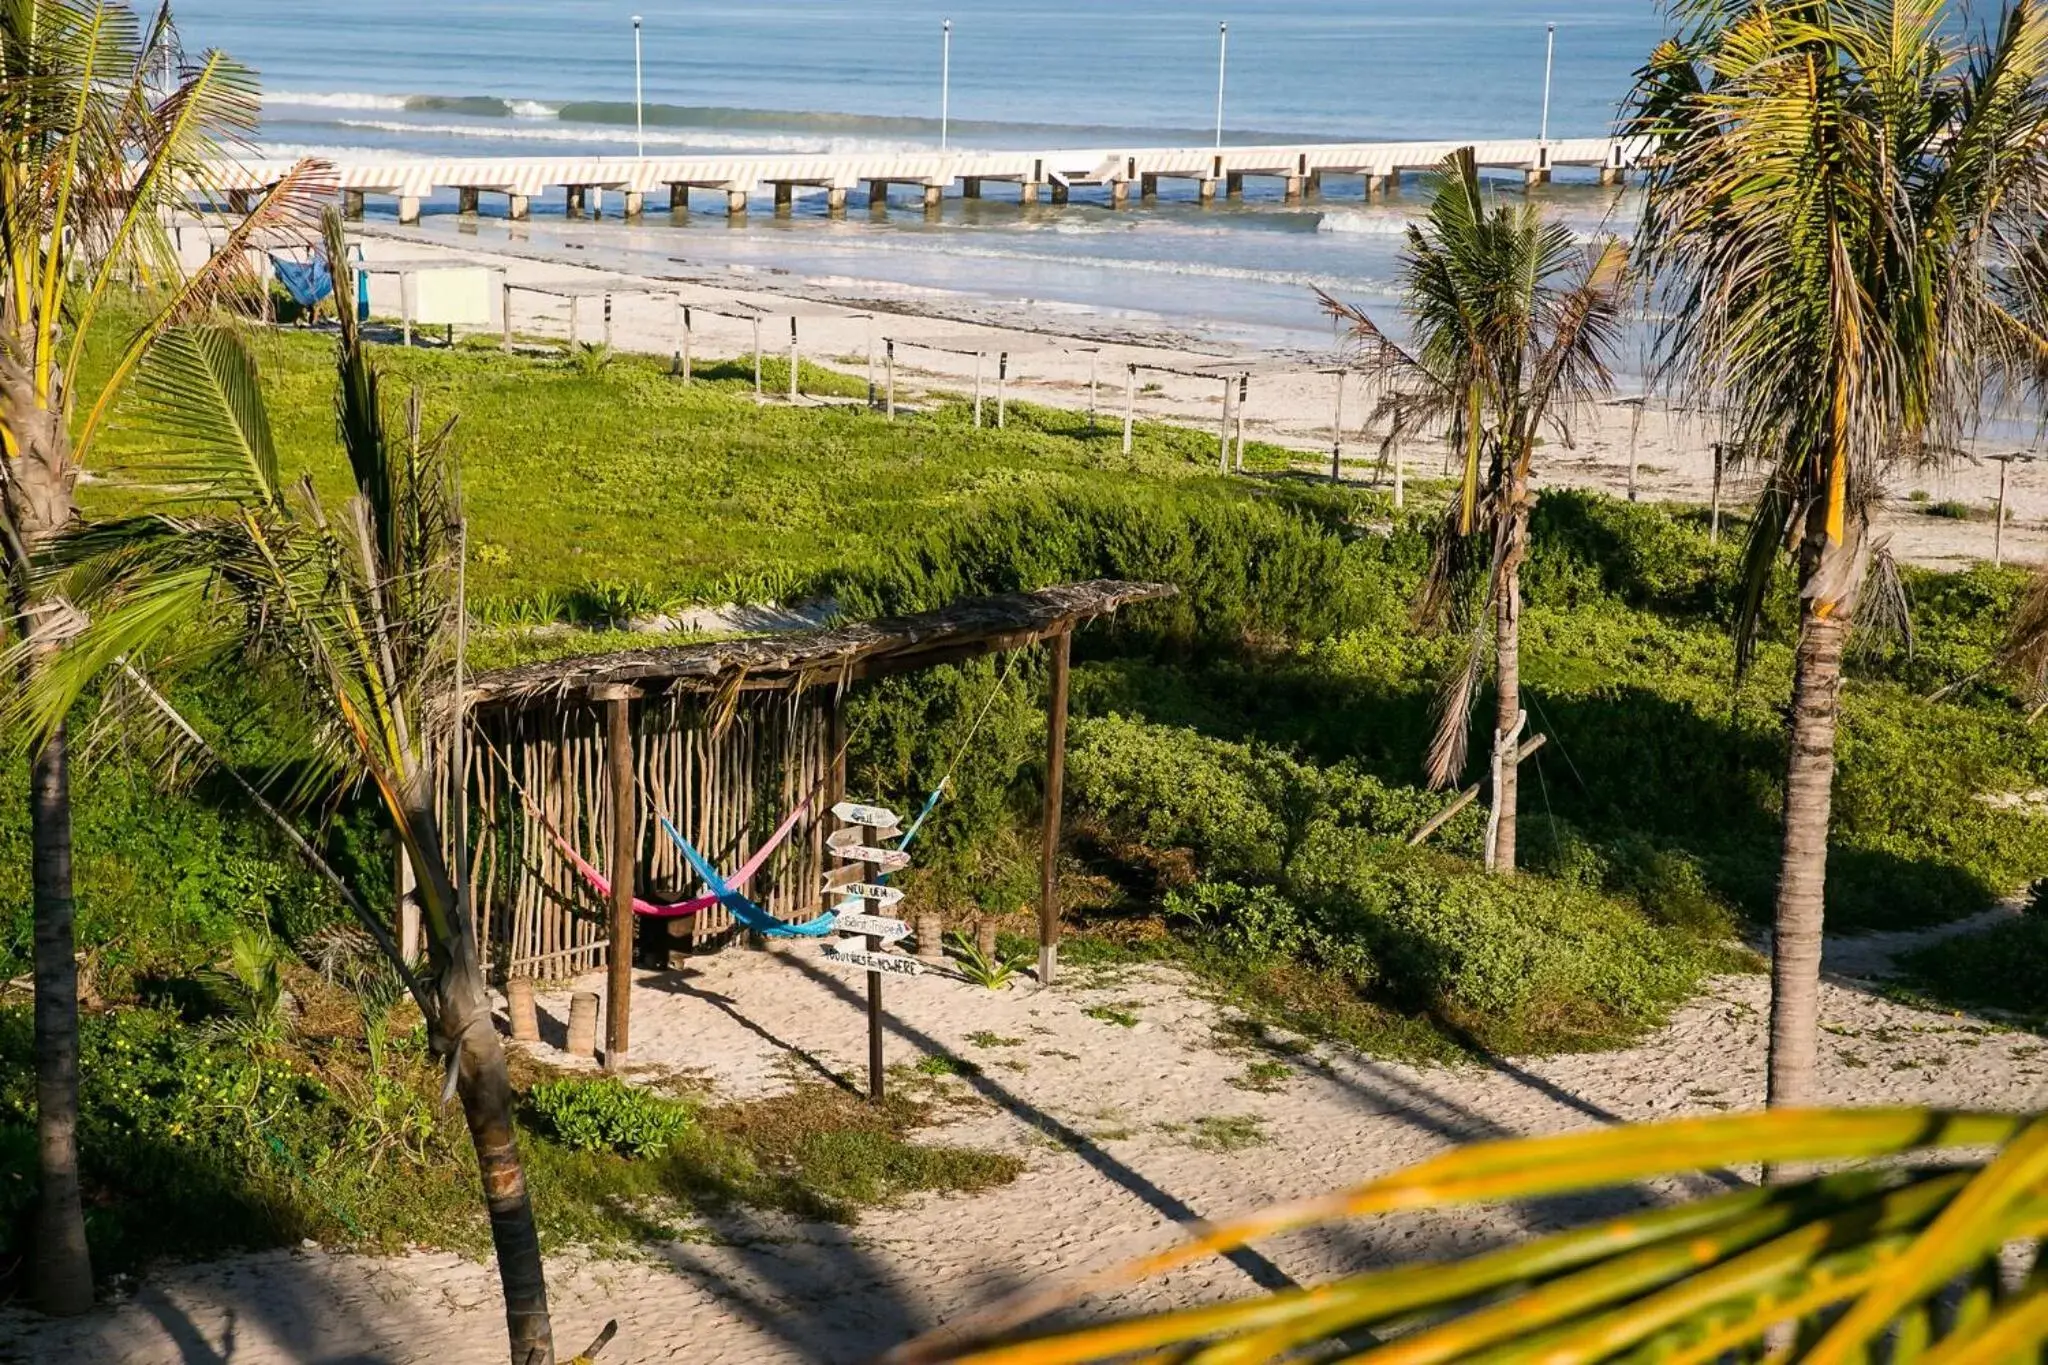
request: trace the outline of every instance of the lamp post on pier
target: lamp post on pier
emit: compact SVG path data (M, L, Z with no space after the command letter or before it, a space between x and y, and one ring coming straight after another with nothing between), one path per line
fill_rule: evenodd
M636 155L644 160L644 126L642 72L642 45L641 41L642 17L636 13L632 18L634 43L636 135Z
M1539 141L1542 146L1547 148L1552 85L1556 24L1550 22L1547 26L1546 52L1541 123Z
M942 25L942 80L941 103L941 151L947 150L949 138L950 49L951 21L947 18Z
M1228 22L1220 22L1219 27L1219 58L1216 113L1215 145L1218 152L1222 149L1225 100L1225 80L1227 68L1227 50Z

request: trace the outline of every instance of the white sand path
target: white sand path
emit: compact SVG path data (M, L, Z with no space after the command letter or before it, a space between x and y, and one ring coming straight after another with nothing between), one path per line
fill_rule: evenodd
M1762 977L1718 978L1665 1029L1627 1051L1454 1068L1397 1065L1324 1044L1308 1051L1273 1094L1239 1088L1256 1053L1227 1047L1216 1031L1226 1015L1170 971L1148 969L1039 992L1027 982L999 995L934 977L887 982L890 1062L941 1052L976 1061L982 1073L944 1082L967 1102L930 1139L1019 1152L1029 1169L1016 1183L975 1196L915 1197L844 1228L740 1210L705 1223L700 1236L625 1262L557 1255L549 1264L555 1318L565 1356L614 1316L622 1325L607 1362L855 1361L1005 1290L1110 1264L1172 1236L1171 1225L1369 1178L1467 1139L1716 1110L1760 1100L1767 990ZM0 1360L161 1362L492 1365L503 1358L502 1318L491 1268L438 1252L380 1260L305 1249L153 1270L135 1294L72 1323L45 1323L14 1308L0 1313ZM812 944L770 952L730 950L673 973L640 973L634 1003L636 1064L692 1068L732 1097L772 1093L812 1065L857 1075L866 1059L858 975L821 965ZM2042 1039L1887 1001L1860 980L1833 976L1823 994L1822 1091L1831 1102L2038 1108L2048 1101ZM1280 1274L1309 1281L1358 1264L1490 1243L1545 1219L1540 1210L1366 1222L1326 1236L1287 1238L1249 1257L1199 1266L1119 1300L1123 1309L1242 1294ZM1201 1120L1249 1119L1265 1143L1236 1151L1203 1149ZM543 995L548 1034L559 1037L567 995ZM1136 1014L1133 1028L1084 1013L1104 1004ZM1848 960L1859 971L1876 967L1866 940ZM986 1031L1017 1044L978 1047L968 1035Z

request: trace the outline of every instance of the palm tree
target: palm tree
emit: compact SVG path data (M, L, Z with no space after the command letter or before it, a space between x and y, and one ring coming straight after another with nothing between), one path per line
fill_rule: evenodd
M1746 666L1769 583L1782 554L1795 561L1800 601L1774 935L1769 1100L1802 1105L1813 1095L1826 856L1842 656L1872 577L1871 510L1895 464L1929 459L1968 427L1994 373L2036 355L2037 340L2010 306L2012 244L2034 232L2048 170L2048 14L2037 0L2007 5L1994 29L1977 39L1942 0L1817 0L1775 5L1688 0L1689 27L1654 53L1633 96L1637 129L1661 140L1648 180L1638 251L1661 305L1660 362L1671 385L1693 404L1718 412L1734 448L1765 475L1746 549L1737 634L1738 670Z
M1403 349L1362 310L1321 294L1327 312L1349 326L1359 368L1390 386L1376 417L1388 422L1390 446L1426 427L1441 427L1463 462L1462 488L1439 530L1432 565L1418 603L1418 615L1427 626L1455 629L1463 641L1461 656L1446 678L1426 766L1433 785L1450 786L1465 768L1470 722L1491 636L1495 677L1495 829L1487 860L1495 869L1511 873L1516 863L1519 736L1523 722L1519 676L1520 568L1526 556L1534 453L1546 429L1568 440L1571 416L1612 385L1607 359L1616 330L1626 256L1611 239L1586 249L1528 200L1491 199L1481 187L1473 149L1459 149L1431 176L1432 200L1426 222L1410 226L1399 275L1415 346Z
M225 147L253 127L257 106L249 74L216 52L182 64L167 9L145 26L126 7L61 0L0 0L0 439L0 569L7 581L0 631L28 644L6 686L26 686L60 644L72 614L33 587L28 563L76 517L72 492L105 414L154 337L179 318L208 305L244 268L244 248L256 233L292 220L317 169L310 162L294 170L228 233L206 267L181 273L166 222L193 194L208 195ZM34 1011L39 1153L39 1198L32 1268L36 1300L47 1313L81 1313L92 1302L92 1275L82 1216L76 1139L78 1046L69 774L66 730L60 722L44 730L31 756ZM145 321L119 342L114 372L74 436L71 381L88 346L110 329L130 326L105 310L117 285L138 277L174 283Z
M92 679L142 656L174 629L189 666L192 623L218 646L213 662L258 656L278 660L298 679L309 708L324 721L320 766L335 779L374 788L414 874L429 947L424 979L402 958L388 926L347 897L414 996L463 1108L480 1170L505 1299L513 1365L552 1365L554 1356L542 1261L512 1115L513 1093L487 996L466 893L455 886L432 796L432 768L455 720L451 706L458 530L438 436L421 433L415 393L404 440L388 438L382 397L352 310L342 308L338 352L337 426L357 490L339 509L325 506L308 478L288 487L282 479L254 363L234 333L218 327L181 327L165 334L144 356L137 385L141 416L161 448L130 470L177 504L143 517L83 526L53 541L38 574L91 612L91 620L50 663L15 719L41 729L56 723ZM329 208L324 231L340 298L352 297L342 220Z
M1036 1286L992 1307L965 1315L883 1357L884 1365L1069 1365L1099 1361L1254 1362L1340 1359L1360 1365L1529 1365L1539 1362L1632 1362L1681 1365L1764 1359L1812 1365L1856 1365L1873 1360L1967 1363L2036 1360L2048 1338L2048 1279L2038 1269L2017 1294L2006 1291L2000 1268L2003 1245L2048 1233L2048 1206L2040 1182L2048 1166L2048 1118L1904 1108L1735 1114L1475 1144L1357 1186L1193 1230L1183 1244L1065 1286ZM1600 1193L1638 1205L1643 1182L1727 1180L1728 1166L1795 1162L1847 1165L1779 1187L1743 1184L1458 1258L1390 1265L1271 1295L1079 1326L1056 1323L1019 1338L1016 1329L1090 1296L1098 1304L1137 1282L1286 1233L1358 1219ZM1943 1150L1980 1144L1995 1154L1982 1164L1944 1162Z

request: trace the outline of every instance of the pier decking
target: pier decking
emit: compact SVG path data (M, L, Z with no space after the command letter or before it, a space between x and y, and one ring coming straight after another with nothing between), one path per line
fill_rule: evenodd
M753 200L768 192L778 211L789 209L798 186L824 190L830 212L844 212L849 193L865 185L871 207L886 204L890 186L915 187L927 209L936 209L949 189L977 199L991 183L1015 187L1021 203L1064 202L1075 187L1101 188L1116 207L1155 194L1161 179L1194 180L1200 202L1241 194L1247 178L1278 179L1287 198L1297 200L1328 176L1360 177L1364 196L1375 197L1397 184L1402 173L1434 167L1458 147L1471 145L1482 168L1520 170L1532 184L1548 180L1555 167L1595 169L1603 183L1617 183L1651 152L1647 139L1580 139L1342 143L1194 148L1027 151L937 151L910 154L772 155L536 159L345 159L333 169L347 212L359 216L369 195L396 198L400 222L416 221L426 198L453 190L461 213L476 213L483 194L504 195L511 219L525 218L534 196L560 189L569 213L601 212L605 191L618 192L624 217L639 217L649 195L668 190L670 211L688 208L692 189L719 194L729 216L745 216ZM276 182L290 163L255 160L227 170L216 180L235 200Z

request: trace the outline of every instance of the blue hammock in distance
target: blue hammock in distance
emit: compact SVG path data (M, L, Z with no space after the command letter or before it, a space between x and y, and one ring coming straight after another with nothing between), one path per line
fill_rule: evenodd
M309 313L333 294L333 275L323 253L316 251L305 261L299 262L272 255L270 259L274 275L294 301ZM359 320L367 320L369 315L368 278L360 273L356 276Z
M803 923L791 923L780 919L729 886L722 876L675 827L666 816L657 813L657 818L665 833L684 855L708 889L733 915L736 921L750 929L770 937L821 937L832 932L838 916L835 910Z

